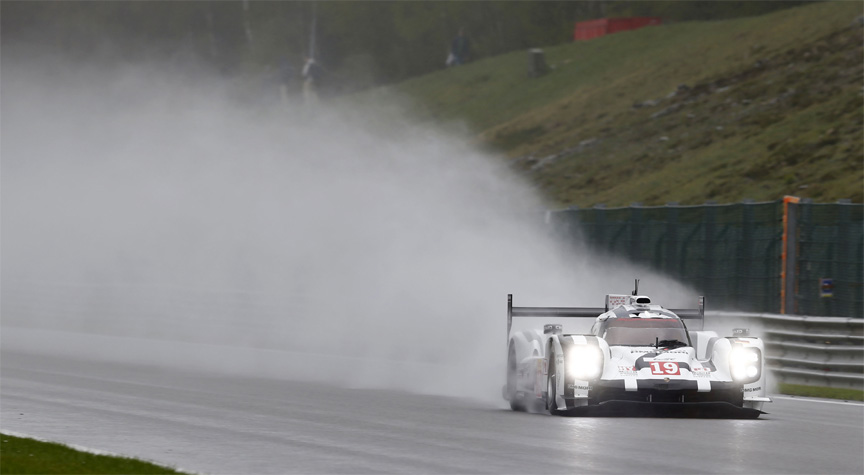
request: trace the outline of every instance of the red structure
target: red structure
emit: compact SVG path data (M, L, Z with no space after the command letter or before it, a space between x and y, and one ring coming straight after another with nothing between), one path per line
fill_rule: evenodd
M623 31L639 29L646 26L663 24L661 18L657 17L634 17L630 18L607 18L575 23L574 41L589 40L598 37Z

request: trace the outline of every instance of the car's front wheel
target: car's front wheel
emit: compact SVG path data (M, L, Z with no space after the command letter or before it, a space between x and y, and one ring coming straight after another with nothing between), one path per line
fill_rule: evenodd
M563 412L559 410L557 404L557 388L558 376L556 368L554 354L549 351L549 358L547 364L547 388L546 407L550 414L555 415L559 415Z

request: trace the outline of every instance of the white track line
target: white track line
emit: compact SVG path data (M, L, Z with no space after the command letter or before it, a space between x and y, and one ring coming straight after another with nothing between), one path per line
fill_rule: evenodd
M838 401L822 399L811 398L805 397L798 397L782 396L772 395L772 398L777 399L782 399L794 401L814 402L818 403L835 404L844 405L859 406L864 407L864 403L853 402L847 401Z

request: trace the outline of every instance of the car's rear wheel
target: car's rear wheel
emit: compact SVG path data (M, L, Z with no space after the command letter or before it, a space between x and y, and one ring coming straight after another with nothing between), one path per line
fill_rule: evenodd
M516 360L515 349L512 345L508 352L507 375L507 394L511 409L515 411L525 412L526 408L525 401L518 394L517 387Z

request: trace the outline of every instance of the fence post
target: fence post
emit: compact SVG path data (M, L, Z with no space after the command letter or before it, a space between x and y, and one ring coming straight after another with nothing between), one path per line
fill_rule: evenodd
M675 266L675 262L676 250L679 246L678 239L678 202L671 202L666 204L667 217L666 238L666 253L664 261L666 262L665 268L661 269L674 276L676 272L680 275L683 275L683 265Z
M635 202L630 205L631 216L629 225L630 227L630 239L629 248L630 258L635 262L642 262L647 264L646 260L641 258L641 251L642 247L641 238L641 232L643 227L642 216L641 203Z
M738 273L737 286L738 295L743 296L748 306L752 306L754 301L754 292L752 280L753 255L754 241L754 219L753 200L749 199L742 200L741 229L741 237L739 243L739 254L736 268Z
M715 262L714 255L716 227L716 201L705 201L703 257L702 279L702 286L703 292L707 295L714 295L714 274Z
M605 246L607 245L606 236L606 207L603 203L594 205L595 215L594 223L595 227L595 242Z
M792 196L785 196L783 200L783 226L782 249L781 259L782 263L781 276L781 314L785 314L789 312L795 313L795 297L797 236L797 206L793 206L800 202L800 198Z
M828 309L827 315L853 315L852 296L854 285L848 285L856 281L854 267L841 264L844 258L849 259L854 255L851 234L851 208L849 200L838 200L837 206L838 210L837 217L837 232L835 240L834 252L831 257L831 266L830 275L820 276L833 278L835 284L834 297L827 299Z

